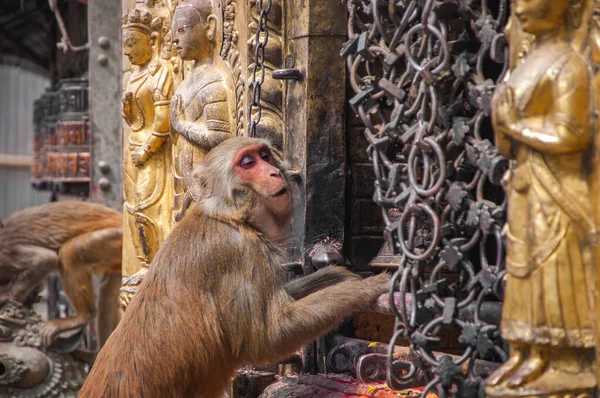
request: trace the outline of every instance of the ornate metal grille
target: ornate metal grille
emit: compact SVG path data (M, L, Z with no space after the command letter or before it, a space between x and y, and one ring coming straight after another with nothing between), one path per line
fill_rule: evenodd
M508 163L495 149L490 119L491 99L496 84L504 77L508 64L508 48L502 32L508 17L508 0L444 0L347 0L349 38L340 53L346 57L354 96L349 103L365 124L365 135L370 143L368 151L376 178L374 200L381 207L386 226L384 233L389 249L400 258L390 294L399 293L404 299L394 309L397 319L388 357L388 385L398 390L418 381L427 385L423 397L431 390L442 396L483 396L483 381L490 369L475 359L505 361L506 352L498 332L503 287L504 257L501 230L505 220L505 200L501 182ZM445 329L454 329L461 352L454 356L433 352ZM412 361L408 367L393 355L393 347L402 337L410 342Z

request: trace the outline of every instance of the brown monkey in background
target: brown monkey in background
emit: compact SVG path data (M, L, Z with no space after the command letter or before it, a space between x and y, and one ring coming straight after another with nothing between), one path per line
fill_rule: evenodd
M290 222L293 207L287 170L273 155L270 145L264 140L239 137L224 141L209 152L195 173L195 182L202 188L203 196L175 228L161 247L117 328L100 352L80 394L80 398L181 397L220 397L237 368L245 364L265 364L284 359L300 348L336 326L353 312L370 307L389 287L389 276L384 274L364 280L341 267L332 267L284 286L281 282L280 271L284 258L282 247Z
M82 329L98 314L97 335L99 345L101 347L120 320L120 309L118 297L121 282L122 232L122 214L102 205L80 201L58 201L16 212L4 220L0 228L0 303L10 299L23 303L31 299L32 293L36 293L44 280L50 273L59 272L63 289L77 315L51 320L44 325L40 333L43 345L50 346L60 333ZM103 276L99 292L98 311L94 300L93 275Z

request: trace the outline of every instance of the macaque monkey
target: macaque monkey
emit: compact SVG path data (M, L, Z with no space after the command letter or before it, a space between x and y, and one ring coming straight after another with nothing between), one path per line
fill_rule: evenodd
M287 234L293 209L292 194L288 170L277 160L269 143L261 139L237 137L226 140L211 150L194 172L194 181L202 190L201 198L186 214L161 247L117 328L101 351L80 393L80 398L179 397L200 397L213 398L221 396L236 369L245 364L266 364L285 359L303 346L335 327L353 312L368 308L389 288L389 275L381 274L364 280L341 267L330 267L298 281L283 285L280 271L284 260L283 244Z
M84 328L98 314L97 334L98 342L101 347L120 320L120 311L118 296L121 282L122 218L121 214L102 205L79 201L58 201L16 212L4 220L0 228L0 303L10 299L26 304L48 275L55 272L60 274L63 289L76 314L70 317L51 320L45 324L40 332L42 343L47 346L51 346L59 334ZM93 275L102 276L97 310L94 300Z

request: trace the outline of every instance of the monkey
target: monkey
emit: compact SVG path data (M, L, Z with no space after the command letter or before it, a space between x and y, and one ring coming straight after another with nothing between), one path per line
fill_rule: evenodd
M309 276L309 283L293 282L284 285L279 270L285 262L285 246L294 207L288 167L274 156L272 146L262 138L236 137L226 140L214 147L194 170L193 183L199 186L201 195L163 243L121 321L100 352L79 394L80 398L179 397L220 397L237 368L247 364L262 365L285 359L302 347L337 326L351 313L370 307L378 297L389 289L389 274L381 274L364 279L339 266ZM326 281L320 283L319 274Z
M97 345L102 346L120 319L120 309L118 297L121 280L122 234L122 214L100 204L72 200L53 202L30 208L14 213L4 220L0 229L0 303L10 299L27 305L47 276L53 273L59 273L63 289L75 312L73 316L49 321L42 327L40 334L42 345L51 346L60 333L82 330L97 314ZM94 299L93 275L101 276L97 309Z

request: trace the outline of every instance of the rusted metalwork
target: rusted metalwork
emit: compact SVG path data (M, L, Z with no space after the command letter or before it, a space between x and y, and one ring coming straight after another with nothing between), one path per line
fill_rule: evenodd
M344 194L347 176L345 122L346 73L343 59L330 56L337 51L346 39L346 19L344 5L340 1L304 0L301 7L294 2L285 2L285 56L281 64L287 68L297 68L304 77L300 80L275 80L285 85L284 116L285 124L284 157L289 160L292 167L300 173L299 186L300 193L292 226L294 239L290 244L290 260L301 262L304 275L310 274L330 261L338 261L341 257L339 244L344 242L346 211ZM309 344L303 351L303 372L323 372L328 349L325 339L320 339L315 346ZM275 1L270 14L274 13ZM266 114L263 108L263 122ZM270 35L269 43L274 36Z
M504 267L504 249L500 231L505 221L505 201L500 182L508 164L495 147L490 123L491 97L496 85L503 77L508 65L508 49L502 31L508 16L508 0L498 2L347 0L349 40L342 46L341 55L346 58L354 96L348 101L364 124L376 181L373 199L381 207L385 226L386 246L371 264L396 268L390 293L390 305L397 318L391 348L402 338L409 340L412 360L404 373L393 372L401 363L389 352L387 358L387 381L389 386L399 389L414 381L418 374L427 373L429 377L423 396L432 390L441 396L476 396L482 393L483 380L489 370L476 368L476 358L502 362L507 356L499 335L497 305L502 299ZM456 346L463 350L457 357L432 352L443 329L456 329L460 331ZM484 321L481 309L485 307L491 311ZM394 293L411 300L393 300Z
M393 347L386 344L337 336L332 339L333 348L329 352L327 358L328 370L337 373L349 373L364 383L378 383L386 381L387 375L387 357L391 351L394 359L392 372L399 377L408 373L415 364L420 364L423 360L409 347L397 346ZM415 375L409 380L394 388L402 390L415 387L424 386L432 380L432 371L424 366L420 366ZM459 370L461 374L467 375L472 366L475 371L488 373L497 368L500 364L479 359L475 359L473 363L462 362ZM458 360L460 356L454 355L447 355L454 360ZM435 356L446 355L441 352L433 351Z
M268 42L269 34L267 19L272 6L272 0L267 0L265 5L262 0L258 0L257 4L259 16L258 17L258 25L255 33L254 58L254 62L251 67L252 71L249 84L249 90L251 90L251 100L248 111L249 119L249 135L256 138L256 127L260 122L262 115L261 92L261 88L265 78L265 48ZM256 108L256 112L252 111Z
M122 92L121 65L121 18L122 12L121 1L112 0L100 2L91 2L87 5L88 17L88 27L90 48L89 53L89 89L90 129L92 146L91 150L90 177L90 199L115 209L121 210L123 205L122 194L122 134L121 99ZM109 165L108 169L99 165Z
M53 12L61 34L61 41L56 44L57 48L61 50L64 53L71 51L75 52L84 51L89 49L89 42L79 46L73 45L70 38L65 24L57 4L57 0L47 0L51 11Z

